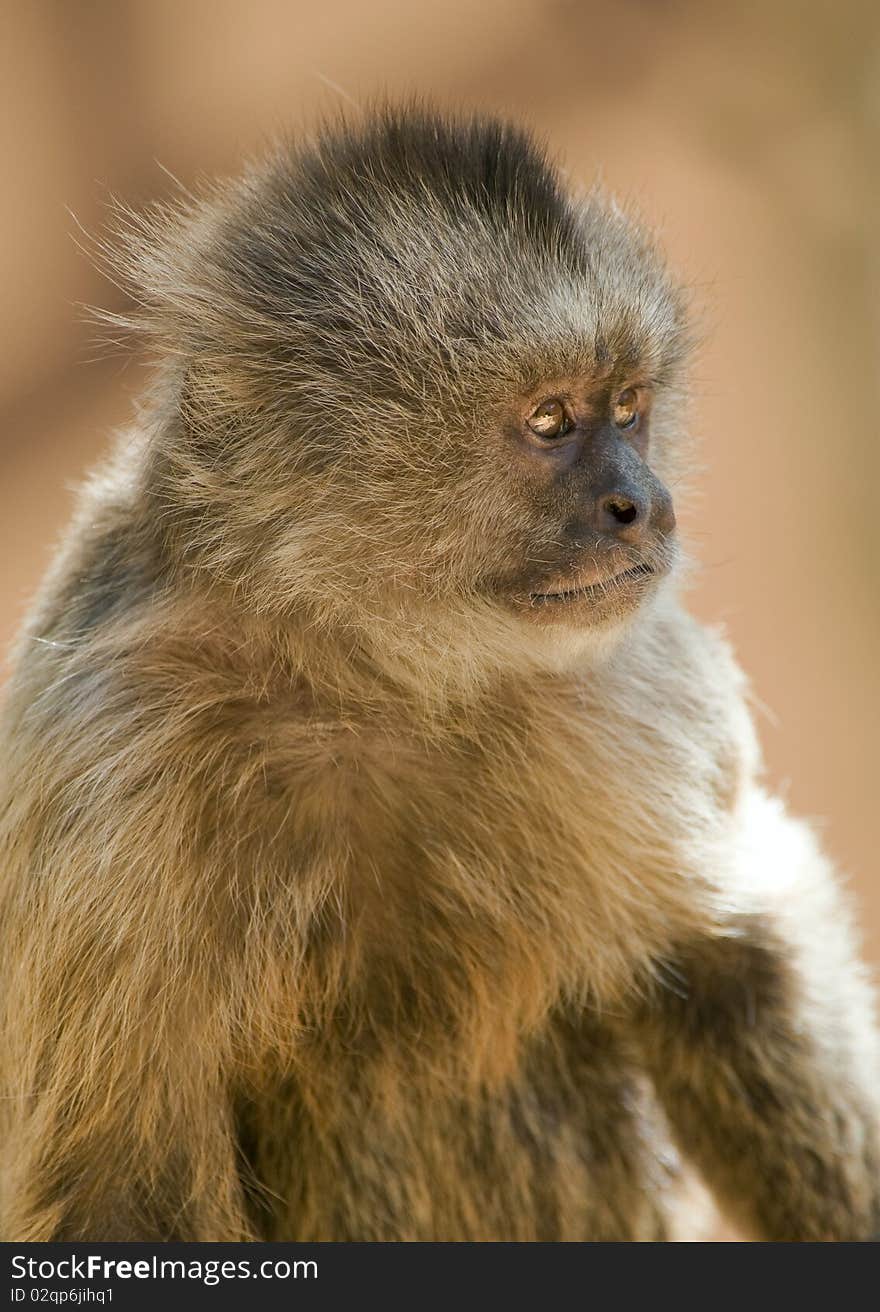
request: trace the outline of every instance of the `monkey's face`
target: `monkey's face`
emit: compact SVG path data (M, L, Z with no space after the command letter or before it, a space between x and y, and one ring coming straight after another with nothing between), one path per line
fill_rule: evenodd
M509 608L539 626L596 626L619 622L648 596L673 564L675 553L675 516L670 493L650 465L653 387L638 371L607 368L594 377L550 380L514 405L502 431L507 467L504 476L522 496L521 524L529 530L509 568L495 582L496 595Z

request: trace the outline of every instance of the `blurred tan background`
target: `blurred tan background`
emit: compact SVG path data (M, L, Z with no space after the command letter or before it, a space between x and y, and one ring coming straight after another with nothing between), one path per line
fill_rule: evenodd
M88 232L101 233L111 192L136 206L173 189L163 167L187 184L202 174L231 172L273 132L309 123L344 99L360 102L379 92L428 94L445 104L490 107L524 118L550 139L574 179L589 181L598 173L660 227L673 260L707 309L707 340L697 364L694 416L706 467L685 523L701 567L692 601L700 616L725 624L754 683L771 778L798 811L821 821L828 847L852 876L873 960L880 958L880 888L877 881L880 612L878 361L880 354L880 8L871 0L450 0L431 4L393 0L4 0L0 65L0 257L4 310L0 327L0 643L6 646L70 510L72 485L106 446L110 428L124 420L145 375L139 362L99 349L77 303L118 304L118 296L76 248L70 209Z

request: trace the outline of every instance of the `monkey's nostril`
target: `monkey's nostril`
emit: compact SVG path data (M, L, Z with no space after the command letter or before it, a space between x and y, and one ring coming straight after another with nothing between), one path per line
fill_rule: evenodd
M624 525L630 524L638 517L638 508L633 502L626 498L612 497L606 503L606 508L617 522Z

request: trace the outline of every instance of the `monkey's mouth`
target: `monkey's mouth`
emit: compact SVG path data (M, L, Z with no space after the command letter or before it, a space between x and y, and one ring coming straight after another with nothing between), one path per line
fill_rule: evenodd
M654 566L646 562L642 562L621 572L590 584L552 592L530 594L530 600L533 605L563 605L574 602L587 600L600 602L611 597L614 593L631 585L641 583L656 573Z

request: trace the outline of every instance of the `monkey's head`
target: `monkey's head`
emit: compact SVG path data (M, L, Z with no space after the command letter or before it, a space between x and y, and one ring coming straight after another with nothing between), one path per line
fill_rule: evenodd
M677 385L687 342L682 302L649 241L601 194L572 199L539 149L523 132L492 120L450 120L414 110L380 112L358 125L327 131L308 148L285 148L238 183L192 205L143 255L142 228L132 242L146 318L171 352L174 420L162 423L151 478L173 549L188 561L226 579L254 606L370 632L374 644L401 632L443 636L438 643L537 648L617 629L658 589L674 558L674 512L667 481L675 463L681 397Z

